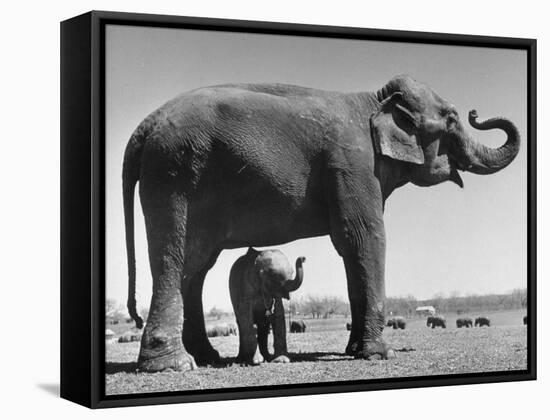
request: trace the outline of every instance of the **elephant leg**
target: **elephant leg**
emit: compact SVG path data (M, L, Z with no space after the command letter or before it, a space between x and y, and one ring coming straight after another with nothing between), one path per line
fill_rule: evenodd
M187 351L194 357L197 364L202 365L219 363L220 359L219 353L212 346L206 334L203 305L202 296L203 287L205 278L208 271L214 264L220 252L216 252L199 272L190 279L188 288L184 300L184 306L185 310L183 328L183 343ZM202 255L209 255L207 253Z
M384 326L384 297L383 282L378 281L375 275L371 274L369 267L370 264L361 257L353 256L345 256L344 261L348 283L348 292L350 300L350 305L353 309L352 314L352 331L345 353L353 355L357 358L373 359L380 358L390 358L395 357L395 353L386 344L382 339L382 333Z
M236 315L239 332L239 353L237 357L236 362L246 365L258 365L264 361L263 357L258 349L258 342L255 329L254 328L254 319L251 305L245 305L243 308L242 306L236 311Z
M192 356L187 353L182 343L183 307L182 295L185 291L187 284L181 281L184 271L183 263L184 259L185 229L187 206L185 198L163 188L143 182L140 186L141 200L144 212L148 240L150 265L153 279L153 293L147 323L142 337L138 365L138 370L152 372L168 369L181 370L195 369L196 365Z
M382 333L384 326L384 307L385 293L384 274L385 252L385 234L383 220L383 202L379 185L368 183L369 175L365 174L366 185L353 184L341 171L336 170L331 181L332 194L329 210L331 239L337 251L344 261L352 316L352 329L346 350L347 354L353 355L357 358L385 358L394 357L395 353L382 341Z
M271 360L271 356L268 349L268 340L269 330L271 322L270 318L265 316L265 314L261 314L263 315L257 317L257 323L256 321L257 329L257 338L259 350L264 359L267 361Z
M351 304L353 295L352 288L348 280L348 297L350 301L350 311L352 322L349 339L345 351L346 355L354 356L358 349L358 344L360 340L360 329L356 327L359 322L360 316L358 310L358 305ZM356 326L354 329L353 324L355 322Z
M276 298L275 300L274 311L272 317L274 344L274 357L272 361L274 363L286 363L290 362L288 355L286 336L286 323L283 303L281 298Z

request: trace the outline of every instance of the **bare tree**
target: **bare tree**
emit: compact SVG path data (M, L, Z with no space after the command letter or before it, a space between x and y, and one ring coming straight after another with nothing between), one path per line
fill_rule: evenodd
M110 298L106 298L105 301L105 313L108 314L113 312L120 308L120 306L116 299Z

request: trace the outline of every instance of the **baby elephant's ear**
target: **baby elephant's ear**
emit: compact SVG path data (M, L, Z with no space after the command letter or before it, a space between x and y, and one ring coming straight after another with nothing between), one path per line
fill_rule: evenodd
M396 92L382 102L380 109L371 116L371 132L377 151L384 155L397 160L418 164L424 164L424 154L417 137L417 132L418 122L415 116L408 110L403 105L399 104L402 96L402 92Z

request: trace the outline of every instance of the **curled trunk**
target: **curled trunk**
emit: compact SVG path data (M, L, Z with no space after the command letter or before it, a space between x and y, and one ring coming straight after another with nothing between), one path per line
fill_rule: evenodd
M466 135L461 140L462 151L464 160L464 165L463 169L470 172L483 175L495 173L509 165L518 154L520 143L520 136L517 127L510 120L500 117L494 118L481 122L477 122L477 112L473 109L469 114L469 124L476 129L480 130L501 129L507 134L507 140L503 145L495 149L487 147L473 140L470 136Z
M296 272L295 279L291 280L287 280L284 286L285 291L289 293L294 291L298 289L301 285L303 281L303 262L305 262L305 257L299 257L296 261Z

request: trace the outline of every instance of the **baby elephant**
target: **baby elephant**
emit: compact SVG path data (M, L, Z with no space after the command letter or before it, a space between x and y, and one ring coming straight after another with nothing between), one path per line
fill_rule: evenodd
M427 319L427 326L432 328L432 329L438 326L442 328L446 328L446 321L444 317L443 316L439 316L435 315L437 316L429 316Z
M289 293L295 291L301 286L303 279L303 264L305 257L298 257L295 264L296 278L292 279L292 267L284 254L277 250L271 250L259 251L249 247L248 252L237 260L231 268L229 282L231 299L239 331L239 353L236 361L243 364L258 365L264 360L279 363L286 363L290 361L287 355L286 326L282 298L289 299ZM268 352L267 345L270 324L273 330L274 352L273 358Z
M480 327L485 326L489 327L490 325L490 319L486 317L477 317L475 320L475 324L476 328L478 326Z
M461 328L464 327L469 328L473 327L473 322L472 318L468 317L460 317L462 318L457 318L456 323L457 328Z

